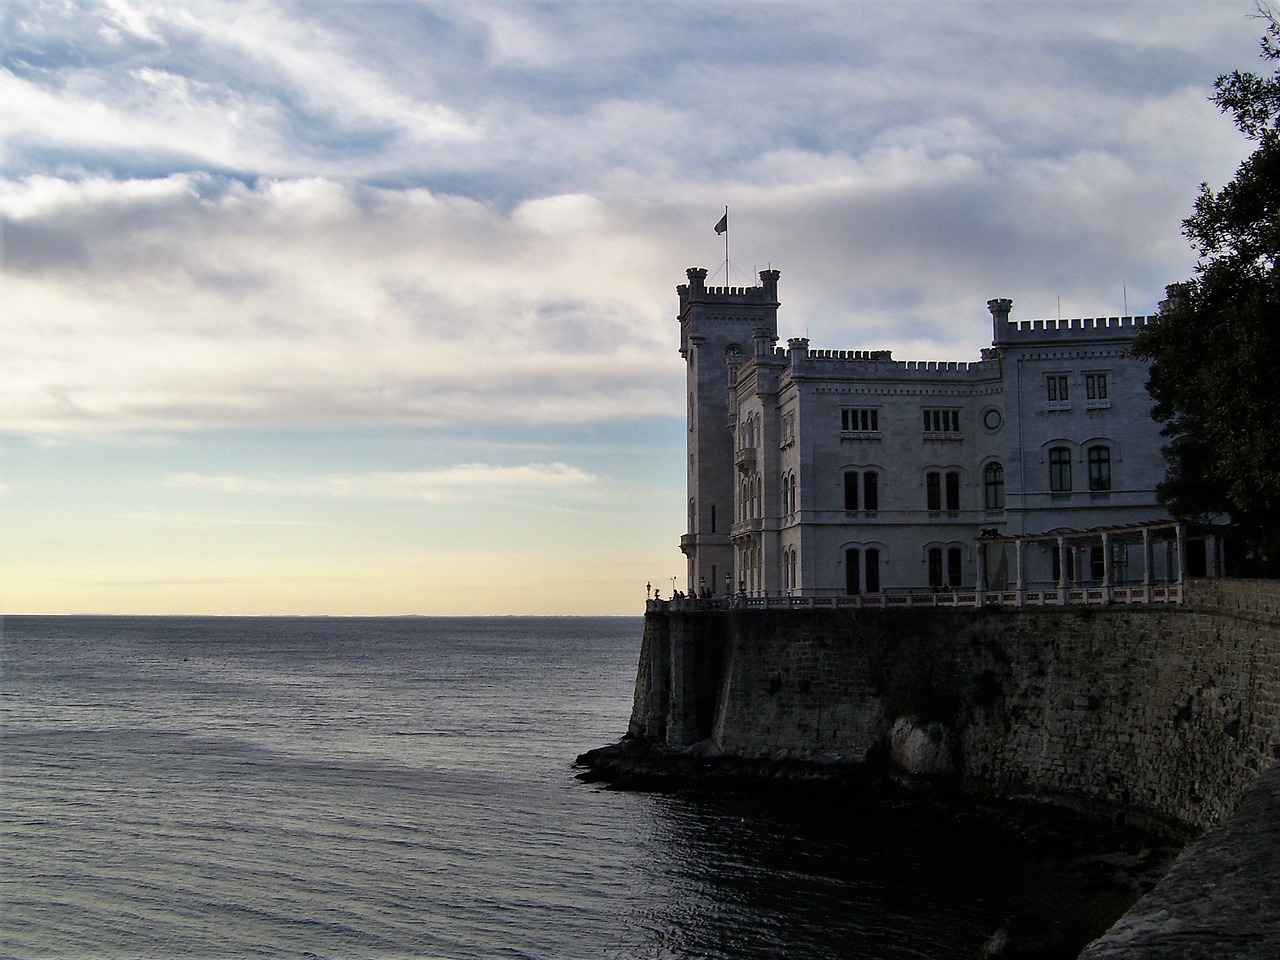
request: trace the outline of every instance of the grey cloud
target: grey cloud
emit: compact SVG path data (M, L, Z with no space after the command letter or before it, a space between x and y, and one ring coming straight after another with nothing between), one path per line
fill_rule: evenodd
M0 185L8 226L9 309L14 317L55 317L67 346L49 363L21 320L0 328L3 349L34 373L0 387L12 429L56 429L61 410L79 409L82 421L135 428L162 423L410 423L579 422L596 416L680 414L680 377L674 352L673 287L693 262L716 268L722 249L710 226L730 203L735 284L769 263L783 269L783 326L829 346L890 346L939 359L971 354L987 334L986 297L1012 295L1018 315L1055 310L1058 297L1084 314L1117 311L1123 285L1141 311L1193 266L1178 230L1200 180L1228 177L1242 149L1205 98L1217 70L1251 65L1256 45L1248 5L999 3L930 5L871 3L308 3L144 8L157 16L113 21L105 6L82 2L58 20L45 4L17 3L9 21L18 58L9 77L9 179Z

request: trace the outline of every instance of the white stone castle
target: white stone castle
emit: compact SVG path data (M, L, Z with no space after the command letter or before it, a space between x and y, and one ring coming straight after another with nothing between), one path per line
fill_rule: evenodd
M812 350L806 338L794 338L777 348L778 270L765 270L754 287L706 287L706 269L690 268L679 292L680 351L688 366L688 528L679 545L687 558L690 596L825 597L965 589L998 591L1042 585L1120 584L1145 579L1181 579L1184 545L1153 558L1150 535L1070 540L1073 533L1101 528L1132 533L1169 519L1154 492L1165 471L1159 427L1150 415L1146 364L1127 350L1148 317L1011 321L1011 300L988 300L993 326L992 346L975 362L894 361L887 350Z

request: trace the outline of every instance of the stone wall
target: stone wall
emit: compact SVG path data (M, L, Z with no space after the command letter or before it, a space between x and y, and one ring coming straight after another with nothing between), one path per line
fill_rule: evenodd
M738 756L862 760L889 749L890 737L908 743L911 723L955 752L952 765L965 789L1011 797L1034 796L1125 815L1129 820L1189 836L1228 817L1257 776L1280 756L1280 584L1233 581L1193 582L1184 607L1077 607L1036 609L847 611L674 610L654 603L648 613L631 727L632 736L682 748L707 739L712 747Z
M1280 767L1274 767L1261 775L1234 816L1185 848L1166 876L1104 935L1082 953L1079 960L1186 960L1190 958L1230 958L1234 960L1273 960L1280 955L1280 841Z

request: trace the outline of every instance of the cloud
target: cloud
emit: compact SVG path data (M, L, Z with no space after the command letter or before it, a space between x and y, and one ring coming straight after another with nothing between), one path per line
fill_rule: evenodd
M1205 97L1216 72L1249 63L1257 47L1248 8L1198 3L1133 4L963 3L938 7L867 3L243 3L16 2L0 90L7 107L0 131L10 149L0 193L5 229L6 316L0 326L0 430L44 436L133 431L306 427L578 424L681 415L683 385L675 344L673 288L688 265L723 266L721 242L709 231L725 203L733 208L729 283L749 284L766 265L782 269L783 327L826 347L891 347L901 356L967 360L986 342L986 298L1013 296L1016 315L1119 313L1126 291L1136 313L1153 309L1166 283L1189 276L1195 260L1178 232L1201 180L1225 181L1244 149Z
M180 4L76 1L55 5L15 0L6 53L10 69L2 75L7 118L0 128L18 166L79 165L88 170L154 169L165 164L274 176L298 176L319 164L333 171L369 172L366 161L396 142L410 151L469 141L479 134L471 122L423 91L398 89L388 84L376 61L362 61L349 52L343 35L283 4L229 0L193 0Z
M299 497L322 497L340 499L422 501L437 503L472 502L516 497L522 499L544 495L580 497L594 494L599 488L600 478L578 468L561 463L504 466L470 463L434 470L410 472L379 472L349 475L332 475L301 480L192 473L175 473L165 477L165 485L171 488L236 495Z
M7 297L13 321L0 328L0 341L13 374L0 388L4 425L15 430L193 428L226 425L384 422L425 424L560 422L653 415L672 406L662 386L673 355L653 324L595 268L603 260L622 257L588 200L548 198L505 217L471 201L415 191L387 191L318 180L261 183L252 188L202 175L177 175L158 181L29 179L0 192L0 207L8 217Z

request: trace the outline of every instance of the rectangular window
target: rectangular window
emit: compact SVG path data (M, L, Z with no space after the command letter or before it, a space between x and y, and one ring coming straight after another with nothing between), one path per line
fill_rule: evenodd
M844 433L871 433L879 431L878 416L878 409L872 408L846 408L841 410L841 428Z
M948 472L945 476L945 486L946 508L949 511L958 511L960 508L960 475L956 472Z
M962 566L962 549L954 547L947 550L947 558L948 585L952 587L959 587L961 584Z
M1103 492L1111 490L1111 461L1109 448L1104 446L1091 446L1088 451L1089 488L1091 492Z
M1099 582L1103 581L1105 574L1105 556L1102 546L1090 547L1090 571L1091 579Z
M878 510L878 473L874 471L867 471L863 475L864 498L863 496L864 509L869 512L873 512Z
M960 432L959 409L924 409L923 414L923 428L926 433L949 433L954 434Z
M1046 377L1046 390L1047 400L1051 402L1064 402L1069 400L1069 376L1062 374L1051 374Z
M1070 449L1062 447L1056 447L1049 450L1050 491L1057 493L1071 492L1072 487Z
M855 511L859 509L859 473L852 471L844 473L844 508L849 511Z
M1104 400L1108 398L1107 385L1107 374L1103 373L1092 373L1085 376L1086 399L1091 400Z
M941 484L941 474L938 472L930 472L926 474L926 489L927 509L930 511L939 511L942 509Z

